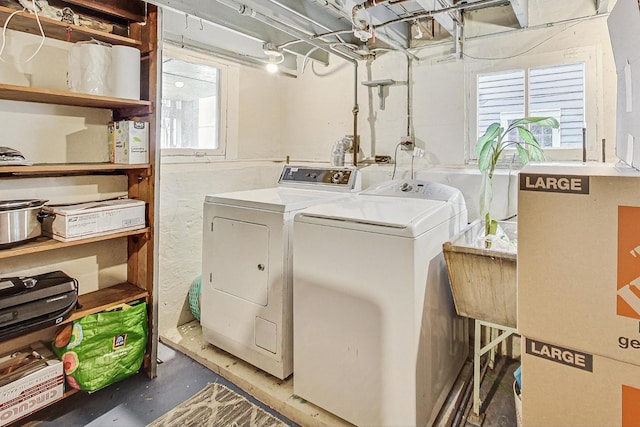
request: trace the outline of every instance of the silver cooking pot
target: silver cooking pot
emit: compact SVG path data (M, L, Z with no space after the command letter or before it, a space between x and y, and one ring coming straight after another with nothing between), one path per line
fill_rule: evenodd
M42 207L48 200L29 199L31 200L0 200L0 247L8 246L24 242L41 236L42 230L42 218L50 214L41 211Z

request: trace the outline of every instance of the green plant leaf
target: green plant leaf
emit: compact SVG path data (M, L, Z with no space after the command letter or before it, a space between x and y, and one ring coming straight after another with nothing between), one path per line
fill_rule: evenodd
M554 128L559 128L559 122L555 118L551 117L527 117L525 118L519 119L513 122L512 124L517 122L517 126L518 125L536 124L540 126L548 126Z
M493 161L495 146L495 139L492 143L486 143L482 148L478 156L478 167L481 172L484 172L495 166L495 162Z
M520 160L521 164L524 165L528 163L530 159L529 157L529 153L521 144L517 144L516 147Z
M529 154L530 160L534 160L537 162L543 162L541 161L547 160L547 158L544 154L544 152L540 146L536 146L529 150Z
M519 127L518 129L520 137L521 137L525 145L528 152L528 161L521 164L526 164L529 160L533 160L540 161L545 160L545 157L542 148L537 140L533 134L527 128L523 127Z
M500 123L495 122L490 125L486 130L484 134L479 138L476 144L476 152L480 157L480 153L484 150L486 150L486 146L494 142L502 132L504 130L500 127Z

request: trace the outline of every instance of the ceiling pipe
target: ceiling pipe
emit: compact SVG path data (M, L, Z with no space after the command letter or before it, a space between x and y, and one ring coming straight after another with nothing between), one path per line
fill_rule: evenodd
M396 41L392 39L386 34L376 34L377 38L388 45L401 52L406 56L412 59L418 59L417 57L408 51L405 47L401 45ZM332 35L341 34L344 32L352 32L352 30L339 30L312 36L315 38L321 38ZM336 10L336 8L332 9L344 18L349 20L353 25L353 16L345 13L341 10ZM327 8L331 7L331 3L324 2L324 6ZM396 0L394 3L409 0ZM383 2L378 2L379 5Z
M476 8L480 6L488 7L494 4L503 4L505 0L480 0L470 3L459 3L446 8L416 13L409 17L405 17L391 20L383 23L372 26L374 30L397 23L404 22L413 21L416 19L432 17L438 14L452 12L450 11L462 10L470 8Z
M351 56L340 50L331 49L330 47L311 38L311 36L297 29L293 28L289 25L258 12L251 8L234 0L215 0L219 3L235 10L243 16L248 16L275 28L295 38L300 39L320 49L330 53L333 53L341 58L351 62L356 62L356 59L362 59L360 56L350 51L348 51L356 57Z

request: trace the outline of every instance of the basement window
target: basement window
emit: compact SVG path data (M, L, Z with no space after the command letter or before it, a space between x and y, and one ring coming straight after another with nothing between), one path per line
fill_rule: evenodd
M536 67L483 74L477 74L477 106L476 139L480 137L491 123L500 122L504 129L514 120L524 117L555 117L560 124L559 130L530 124L530 129L537 138L548 158L578 159L582 149L583 131L586 122L585 62ZM521 140L516 131L509 135L509 140ZM566 151L561 156L556 155L561 151ZM473 151L472 159L477 155ZM475 143L472 147L475 151Z
M169 156L198 158L212 156L223 156L225 152L225 112L226 100L224 86L226 75L226 66L205 55L182 49L167 48L163 53L162 76L161 139L162 156Z

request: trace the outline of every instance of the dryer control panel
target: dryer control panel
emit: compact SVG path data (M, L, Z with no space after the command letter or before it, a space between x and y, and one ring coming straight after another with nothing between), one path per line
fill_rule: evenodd
M320 167L299 166L285 165L279 180L279 185L284 186L292 186L300 188L305 188L324 189L328 190L335 189L341 189L349 191L356 191L360 189L359 171L355 168L345 167L332 167L328 168Z

